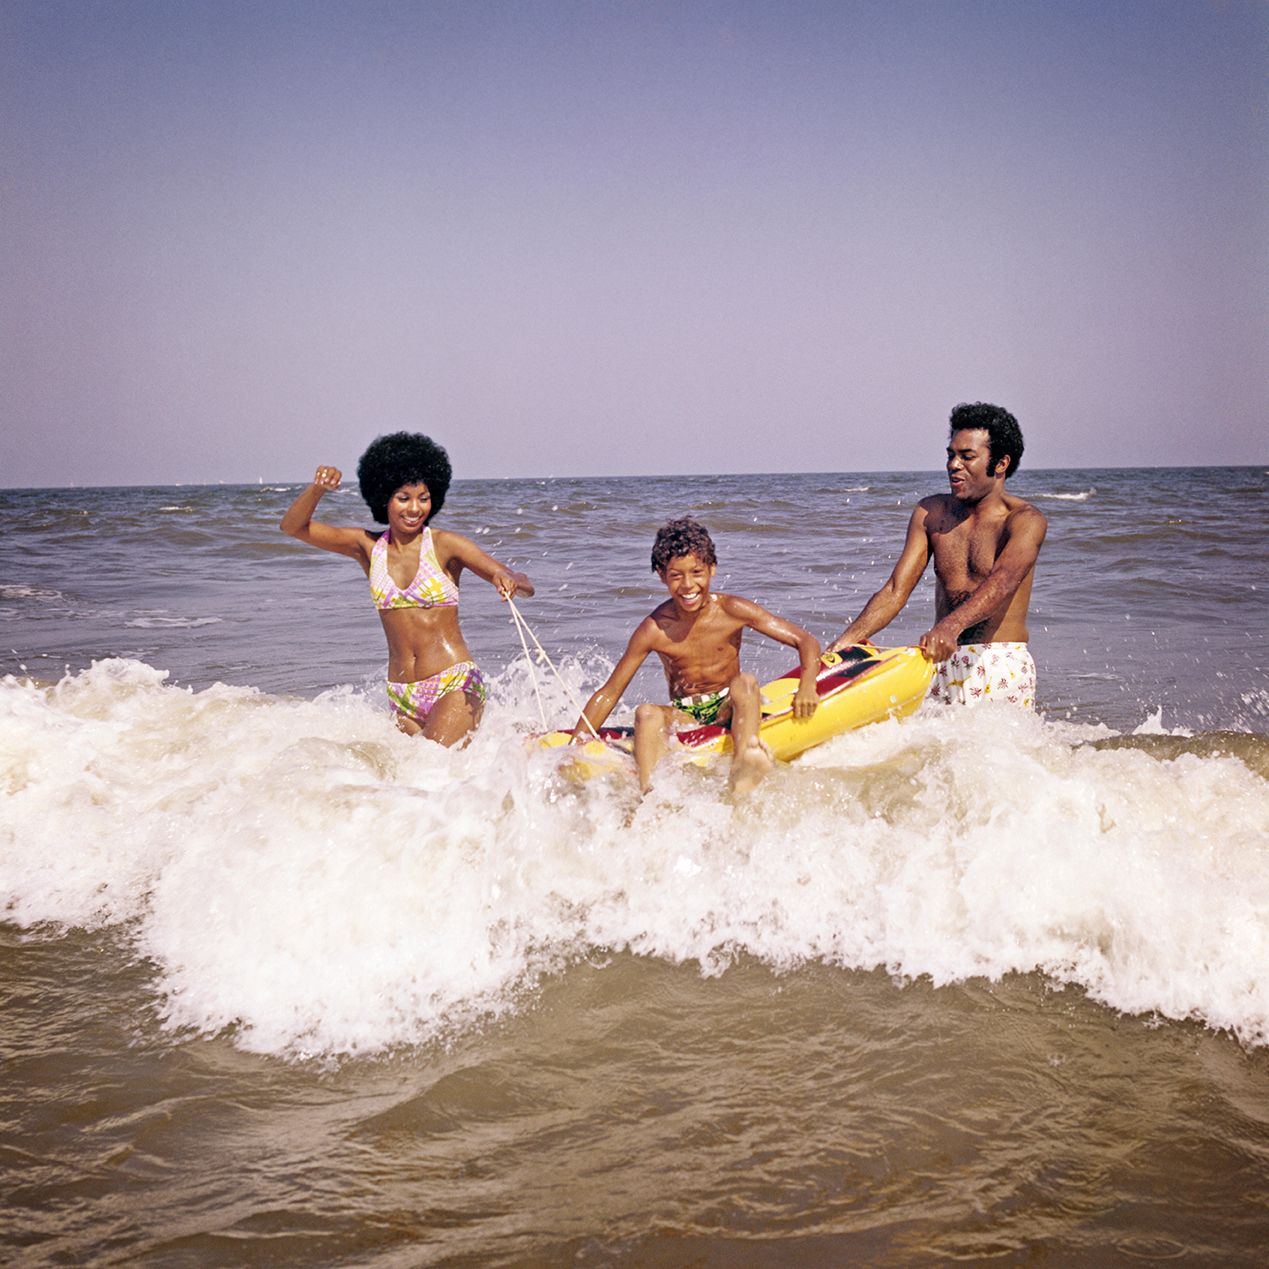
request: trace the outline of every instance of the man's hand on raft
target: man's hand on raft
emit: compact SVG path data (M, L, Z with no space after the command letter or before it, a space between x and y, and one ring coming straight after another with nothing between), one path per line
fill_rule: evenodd
M918 645L935 663L942 663L949 659L955 651L957 646L955 638L950 638L936 626L922 635Z

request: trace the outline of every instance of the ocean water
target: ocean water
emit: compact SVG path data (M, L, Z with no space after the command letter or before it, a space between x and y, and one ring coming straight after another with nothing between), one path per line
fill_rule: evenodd
M1030 615L1039 711L938 709L845 735L775 771L746 802L728 798L723 767L666 766L642 803L620 778L578 783L524 737L570 721L662 593L647 560L657 525L690 510L715 534L719 588L747 595L830 640L888 575L916 498L944 487L941 472L456 482L437 523L469 535L537 583L518 607L559 673L527 656L506 608L475 578L463 583L463 631L492 683L485 723L459 753L397 734L382 696L385 644L360 570L277 532L298 485L0 492L0 1019L0 1259L16 1266L787 1266L982 1263L1260 1265L1269 1236L1269 587L1263 536L1269 472L1262 468L1027 471L1010 483L1050 518ZM913 643L932 622L930 577L879 643ZM749 639L743 658L764 679L788 668L789 650ZM370 524L357 498L342 490L322 504L327 520ZM646 667L621 706L665 697L660 670Z

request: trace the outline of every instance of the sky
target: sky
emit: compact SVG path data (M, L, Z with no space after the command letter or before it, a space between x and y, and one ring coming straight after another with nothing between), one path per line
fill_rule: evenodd
M1032 468L1269 462L1269 0L306 0L0 0L0 487L306 481L320 462L352 471L365 444L387 430L424 431L449 449L457 478L940 469L952 405L993 400L1018 415Z

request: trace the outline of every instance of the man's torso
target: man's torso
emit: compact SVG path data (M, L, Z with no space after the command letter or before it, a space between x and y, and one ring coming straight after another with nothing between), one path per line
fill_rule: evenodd
M1019 513L1031 510L1029 504L1010 496L988 510L966 507L952 495L938 495L925 501L927 509L927 531L936 574L936 620L941 620L969 598L987 579L1009 539L1011 523ZM1034 570L1030 569L998 612L962 631L957 641L961 644L992 642L1026 642L1029 637L1026 622Z

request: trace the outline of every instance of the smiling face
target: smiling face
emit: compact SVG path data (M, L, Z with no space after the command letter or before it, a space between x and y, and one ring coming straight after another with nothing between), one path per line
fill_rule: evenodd
M680 612L687 614L699 612L707 600L710 592L710 582L716 571L716 565L703 563L695 553L672 557L659 574Z
M990 436L984 428L960 430L954 433L947 449L947 468L951 494L962 501L972 503L980 501L1000 485L1009 464L1008 456L1000 459L995 471L991 471Z
M400 535L410 536L421 531L431 514L433 502L426 483L418 482L405 485L395 490L387 504L388 523L395 536Z

